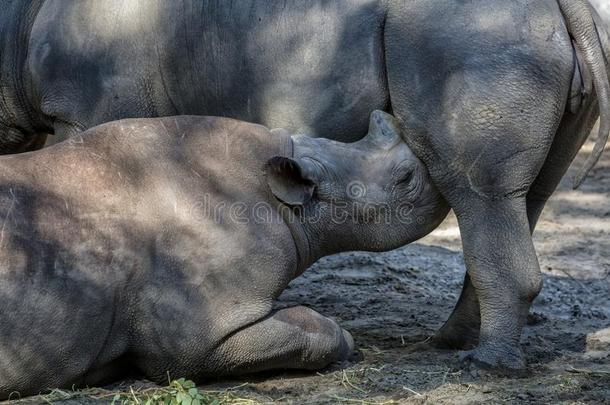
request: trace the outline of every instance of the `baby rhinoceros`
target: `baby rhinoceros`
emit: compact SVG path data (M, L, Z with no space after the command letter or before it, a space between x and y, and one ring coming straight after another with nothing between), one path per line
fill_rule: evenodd
M193 378L246 373L274 369L318 369L349 356L355 345L350 335L333 321L303 306L273 311L272 304L290 282L321 256L348 250L387 250L412 242L432 230L447 213L446 205L430 181L427 171L402 140L393 117L381 112L372 113L369 134L357 143L347 144L301 136L225 118L187 116L117 121L93 128L80 136L37 152L0 158L0 399L16 391L25 396L51 388L101 384L120 377L125 370L137 371L154 381L167 382L167 376Z

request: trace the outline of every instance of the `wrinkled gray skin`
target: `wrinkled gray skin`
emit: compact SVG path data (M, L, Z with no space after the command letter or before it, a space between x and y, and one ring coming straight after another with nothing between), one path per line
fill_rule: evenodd
M15 391L25 396L54 387L103 383L134 367L155 382L167 382L167 375L194 378L286 368L317 369L347 357L353 350L352 336L331 320L307 308L297 307L272 311L272 303L290 281L321 256L347 250L387 250L412 242L435 228L449 209L431 182L426 169L400 138L395 120L385 113L372 114L370 134L357 143L349 144L301 136L289 136L285 130L272 132L261 126L228 119L187 116L119 121L96 127L75 138L34 153L0 157L0 332L0 400ZM362 181L365 188L352 189L355 180Z
M439 346L469 350L463 357L467 364L499 370L520 371L526 366L518 343L530 304L542 286L541 274L530 235L543 208L599 115L598 98L604 113L598 145L586 167L590 169L607 138L610 88L602 49L609 50L607 33L595 25L586 0L479 0L467 1L421 0L269 1L265 0L145 1L32 1L5 2L0 22L3 49L0 53L4 107L0 107L0 121L4 121L4 152L38 148L48 131L64 137L97 124L119 118L182 114L222 115L344 141L358 139L367 132L367 115L374 109L390 110L399 118L409 146L428 167L433 181L458 216L467 270L464 291L453 314L433 340Z

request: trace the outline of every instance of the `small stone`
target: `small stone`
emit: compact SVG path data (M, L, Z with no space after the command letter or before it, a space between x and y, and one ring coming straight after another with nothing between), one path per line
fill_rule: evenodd
M610 328L606 328L597 332L587 335L587 351L610 351Z

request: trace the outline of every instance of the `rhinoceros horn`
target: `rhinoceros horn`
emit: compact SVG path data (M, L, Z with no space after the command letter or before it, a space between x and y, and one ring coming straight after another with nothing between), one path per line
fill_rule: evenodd
M369 131L366 137L366 139L384 149L388 150L395 146L401 139L400 132L397 119L391 115L382 111L376 110L370 115Z

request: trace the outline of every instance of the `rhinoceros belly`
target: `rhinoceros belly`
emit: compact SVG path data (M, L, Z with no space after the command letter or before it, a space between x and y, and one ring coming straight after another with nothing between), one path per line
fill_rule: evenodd
M377 0L313 1L222 0L165 2L108 0L75 2L68 1L48 2L42 8L34 28L31 41L32 55L30 66L43 98L41 110L47 114L86 127L121 118L189 114L226 116L263 124L270 127L282 127L316 136L326 136L341 140L356 139L365 134L370 111L388 106L383 51L383 33L384 11Z

